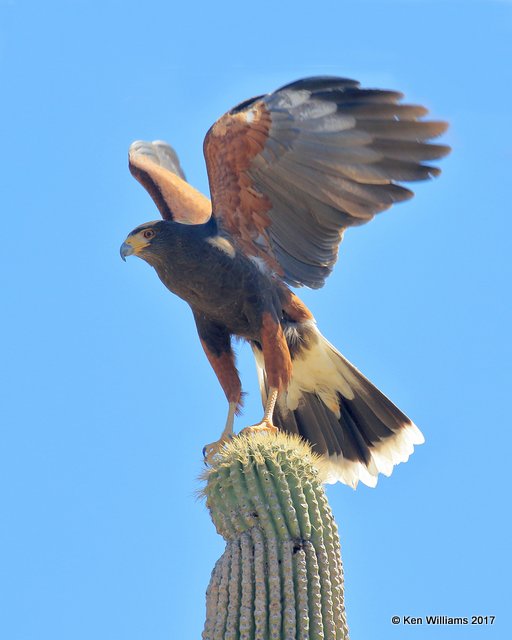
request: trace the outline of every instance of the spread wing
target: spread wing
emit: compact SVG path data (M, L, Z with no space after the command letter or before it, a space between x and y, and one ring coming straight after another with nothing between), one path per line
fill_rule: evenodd
M129 148L129 169L133 176L145 187L157 206L163 218L186 224L200 224L205 222L211 217L211 205L209 199L187 183L177 155L173 148L166 143L161 141L148 142L142 141L135 141Z
M320 288L336 263L339 244L347 227L363 224L395 203L411 198L413 193L397 183L430 178L439 174L441 170L423 163L447 155L449 147L425 142L447 130L447 123L421 120L427 111L424 107L398 103L403 96L399 92L360 88L357 81L330 77L317 77L300 80L285 86L273 93L246 101L228 112L213 125L205 139L204 146L214 213L220 226L235 238L238 245L249 255L263 259L271 269L292 285Z

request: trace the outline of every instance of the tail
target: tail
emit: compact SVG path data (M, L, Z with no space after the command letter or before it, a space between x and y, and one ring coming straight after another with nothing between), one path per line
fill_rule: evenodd
M300 435L311 443L315 451L325 458L326 481L332 483L339 481L355 488L360 481L373 488L376 484L379 472L389 477L395 465L407 461L415 446L425 442L422 433L401 411L326 340L312 323L304 335L297 336L297 324L293 330L295 336L285 330L291 347L293 367L292 379L287 390L279 394L274 414L274 424L282 430ZM266 400L267 388L261 353L255 347L254 352L257 364L263 401Z

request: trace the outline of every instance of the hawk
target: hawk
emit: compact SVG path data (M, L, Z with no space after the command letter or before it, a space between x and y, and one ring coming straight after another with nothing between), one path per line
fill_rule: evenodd
M437 177L441 170L424 163L446 156L450 147L427 142L446 131L447 123L422 119L428 111L424 107L400 103L404 95L395 91L363 88L354 80L335 77L312 77L293 82L274 92L244 101L214 122L203 144L212 201L187 183L175 151L164 142L134 142L129 149L129 170L150 194L164 220L143 223L131 232L121 247L121 256L136 255L152 266L165 286L190 305L204 351L229 402L226 424L218 441L205 447L207 460L233 435L234 416L241 409L242 391L232 346L233 336L249 341L255 357L264 409L262 421L249 429L282 430L303 436L326 461L329 482L341 481L355 488L359 481L374 487L379 473L390 475L394 465L406 461L416 445L425 441L418 427L329 343L316 326L312 313L289 287L321 288L334 267L345 229L369 222L376 214L414 195L400 183Z

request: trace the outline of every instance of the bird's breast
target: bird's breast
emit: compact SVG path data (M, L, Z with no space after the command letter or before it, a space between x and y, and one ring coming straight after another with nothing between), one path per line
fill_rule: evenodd
M201 245L191 247L189 251L180 255L176 251L171 259L155 266L160 278L168 289L186 301L196 311L203 313L212 320L228 328L231 333L250 339L255 338L259 328L259 322L271 284L267 277L245 256L236 251L222 239L215 238L204 241Z

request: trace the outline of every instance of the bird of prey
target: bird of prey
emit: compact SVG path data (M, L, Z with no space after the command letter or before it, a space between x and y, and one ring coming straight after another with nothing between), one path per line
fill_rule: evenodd
M249 99L234 107L213 124L203 142L212 201L187 183L175 151L164 142L134 142L129 149L129 170L150 194L164 220L143 223L131 232L121 247L121 256L136 255L154 267L164 286L190 304L203 348L229 402L226 425L218 441L204 448L210 460L233 432L234 416L240 410L242 394L231 338L240 337L249 342L255 356L264 408L263 420L249 429L281 430L303 436L325 460L328 482L340 481L355 487L359 481L374 487L379 473L390 475L394 465L405 461L424 437L416 426L322 336L309 309L289 287L321 288L337 260L339 245L347 228L365 223L395 203L409 199L414 194L399 183L436 177L441 170L424 163L447 155L450 147L427 142L447 129L445 122L424 120L425 107L400 103L404 95L395 91L363 88L354 80L335 77L312 77L293 82L274 92Z

